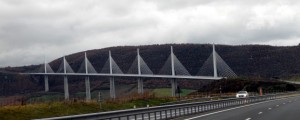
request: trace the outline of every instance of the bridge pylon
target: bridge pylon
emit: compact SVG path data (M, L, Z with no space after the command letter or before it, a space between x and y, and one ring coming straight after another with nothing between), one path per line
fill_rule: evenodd
M58 70L57 69L57 73L61 73L63 74L64 84L64 92L65 100L69 100L69 90L68 81L68 77L67 73L74 73L73 69L71 67L67 61L65 55L62 59L62 62Z
M171 55L170 53L171 57L171 66L172 76L175 76L176 75L175 72L174 57L175 56L173 50L173 46L171 46ZM175 97L176 95L177 81L176 79L171 79L171 93L172 97Z
M106 62L102 68L101 72L98 73L88 59L85 52L84 60L76 74L68 63L65 56L62 58L62 62L56 73L53 71L49 64L45 60L45 64L41 66L38 73L26 73L24 74L37 75L44 75L45 87L45 91L48 92L49 90L49 80L48 76L53 76L57 75L59 76L63 76L64 82L64 91L65 99L69 101L69 95L68 76L85 76L85 81L86 101L91 100L90 76L104 76L109 78L110 90L110 98L116 98L115 77L132 77L137 79L138 85L138 93L142 95L144 91L143 78L154 78L169 79L171 83L171 95L176 97L176 90L178 86L177 79L193 79L218 80L223 78L221 77L235 77L236 75L220 56L218 54L215 49L215 45L213 45L212 53L200 69L197 75L192 76L184 66L175 55L173 50L173 46L170 47L170 54L167 59L165 63L158 74L154 74L148 66L143 59L140 54L140 50L137 48L137 56L132 65L128 70L125 75L120 68L116 63L112 57L110 50L109 52L109 56Z
M89 76L85 76L85 80L86 94L86 100L89 101L91 100L91 93L90 84L90 80ZM84 59L85 65L85 73L88 74L89 73L88 68L88 61L86 51L85 53L85 61Z
M45 73L44 78L44 84L45 92L49 92L49 79L47 74L50 73L54 73L54 72L50 66L46 61L46 57L45 56L44 64L45 65L40 67L44 69L42 69L38 71L43 71Z
M64 92L65 100L69 100L69 91L68 82L68 78L66 74L64 77ZM67 72L66 65L67 63L65 57L63 57L63 61L64 71L65 75Z
M115 84L114 77L110 77L110 97L114 99L116 98L115 88ZM110 74L113 74L113 71L112 64L113 66L112 61L113 60L111 55L111 51L109 51L109 65L110 69L108 70L110 70Z
M45 92L49 92L49 84L48 75L46 75L44 76L44 80ZM45 75L47 73L47 65L46 60L45 58L44 69Z
M138 92L139 94L143 94L144 93L143 86L143 79L142 78L138 78ZM137 56L138 70L138 75L141 75L141 63L140 59L141 59L139 51L139 49L137 49Z

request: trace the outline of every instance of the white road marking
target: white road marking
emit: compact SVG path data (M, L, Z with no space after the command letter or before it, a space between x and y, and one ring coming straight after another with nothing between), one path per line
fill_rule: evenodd
M268 108L268 110L271 110L273 108Z
M240 106L233 108L223 110L214 112L213 113L203 114L205 115L196 116L191 118L183 119L186 120L190 120L203 117L211 115L216 114L223 112L229 111L232 110L246 107L255 105L264 103L280 100L287 99L289 98L283 98L279 99L275 99L273 100L260 102L246 105L242 106ZM279 106L278 104L277 106Z
M259 115L263 113L264 112L260 112L258 113Z
M203 117L215 114L228 111L241 108L255 105L269 102L275 101L276 100L272 100L268 101L265 101L257 103L255 103L247 105L236 107L228 109L223 110L210 113L198 116L190 118L184 119L186 120L190 120Z
M279 105L276 105L276 107L279 107Z
M248 119L244 119L247 120L251 120L251 118L246 118Z
M285 104L287 103L282 103Z

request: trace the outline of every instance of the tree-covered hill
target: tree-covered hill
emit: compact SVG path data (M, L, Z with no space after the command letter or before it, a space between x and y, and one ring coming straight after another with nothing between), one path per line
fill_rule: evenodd
M299 75L300 71L300 56L299 52L300 50L300 46L278 47L274 46L258 45L241 45L237 46L223 45L216 45L216 50L219 54L227 63L238 76L258 76L266 78L275 77ZM170 46L174 46L174 53L191 74L195 75L199 70L212 51L212 45L208 44L168 44L164 45L158 45L136 46L123 46L100 49L92 50L87 51L88 57L92 64L98 72L100 72L106 61L108 57L108 51L111 50L113 59L114 59L124 73L126 73L130 67L136 56L136 49L139 48L142 57L148 65L152 71L156 74L158 73L164 64L168 57L170 53ZM66 56L67 61L69 62L74 71L78 70L84 58L84 52L80 52ZM9 68L3 68L2 71L21 72L30 71L38 68L40 66L36 65L37 66L32 66ZM62 61L61 57L51 62L50 64L55 72Z
M228 45L216 45L216 51L238 76L243 77L266 78L264 79L294 76L300 76L300 46L284 46L250 45L240 45L236 46ZM123 72L126 74L136 56L136 51L138 47L140 50L140 54L154 74L158 74L170 54L170 46L173 46L175 55L192 75L197 74L201 67L212 52L212 44L166 44L164 45L127 46L122 46L99 49L91 50L87 51L88 58L97 71L100 72L105 63L108 58L108 51L112 51L112 56ZM0 68L0 80L3 80L0 84L0 91L4 91L0 95L4 95L18 93L30 93L34 91L43 91L43 76L32 76L16 75L15 73L35 71L43 65L31 65L33 66L10 67ZM78 53L67 55L66 58L73 70L77 72L84 59L84 51ZM85 78L78 77L70 77L69 83L71 92L85 91L83 79ZM50 77L50 91L57 92L63 92L63 82L61 77ZM110 88L107 80L105 83L105 78L92 78L91 82L92 90L99 89L99 85L106 89ZM145 87L164 87L170 84L167 80L161 80L159 81L155 80L145 82ZM198 88L204 85L196 81L181 81L180 83L181 87ZM62 61L62 57L52 61L51 60L50 65L54 71L57 71ZM136 80L124 80L122 84L136 83Z

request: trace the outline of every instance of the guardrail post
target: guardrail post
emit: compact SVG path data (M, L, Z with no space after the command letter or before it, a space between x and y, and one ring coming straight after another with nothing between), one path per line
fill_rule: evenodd
M165 112L165 118L168 118L167 111L166 109Z
M204 111L208 111L210 107L210 104L206 106L206 110Z
M162 119L162 111L160 111L160 119Z
M178 108L179 113L178 114L180 117L181 115L181 108Z
M176 117L176 112L177 112L175 107L174 112L174 117Z
M225 102L222 102L221 104L221 108L225 108L224 107Z
M181 116L181 108L178 108L179 112L179 116Z
M225 103L225 107L229 106L229 102L228 101Z
M209 110L211 105L209 104L207 105L206 106L206 110L204 111L208 111Z
M213 110L217 108L218 107L218 103L217 103L213 105Z

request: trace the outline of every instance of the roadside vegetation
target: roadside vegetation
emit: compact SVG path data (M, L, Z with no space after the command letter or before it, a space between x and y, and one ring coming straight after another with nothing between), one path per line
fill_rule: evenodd
M38 118L43 118L60 116L80 114L99 112L126 109L133 109L134 107L139 108L150 106L155 106L159 105L163 103L175 101L176 99L177 98L165 97L157 97L156 98L154 94L145 93L147 94L145 94L141 96L132 96L124 98L121 98L113 100L106 100L100 103L101 102L93 101L87 102L74 99L69 101L57 102L51 102L31 104L24 105L6 106L0 108L0 120L28 120Z
M233 79L224 79L217 81L212 82L212 83L205 86L201 89L197 90L200 92L204 92L219 93L219 92L228 93L232 92L234 93L238 91L245 90L249 92L259 93L259 88L262 88L264 94L265 93L271 93L280 92L293 91L297 90L300 87L293 84L284 82L283 81L273 80L266 80L246 78L235 78Z
M287 81L298 82L300 82L300 76L294 76L292 77L287 79Z
M171 95L171 89L169 88L157 88L153 90L152 89L152 93L156 94L155 95L160 97L169 96ZM185 96L193 92L197 91L198 90L186 89L181 89L181 94L180 92L181 96Z
M110 99L102 100L100 103L97 98L92 99L96 99L88 102L78 99L72 99L68 101L62 101L58 102L62 95L58 94L48 95L42 96L38 96L27 99L25 102L20 102L23 104L16 105L4 106L0 108L0 120L27 120L39 118L55 117L60 116L80 114L118 110L128 109L141 108L149 106L155 106L160 105L166 103L170 103L174 102L179 99L175 97L169 97L171 92L169 88L157 88L148 91L143 95L139 95L136 93L124 96L114 100ZM181 89L181 98L183 100L197 98L202 101L214 99L218 99L225 98L229 96L235 96L236 91L245 90L249 92L258 93L258 88L262 86L264 93L273 92L277 92L292 91L297 89L297 86L283 82L279 81L259 80L251 80L239 78L235 79L225 79L218 81L214 81L198 90L186 89ZM94 97L95 97L96 95L100 91L96 91ZM34 102L37 100L42 102ZM55 102L52 100L59 100ZM77 93L80 95L81 93Z

